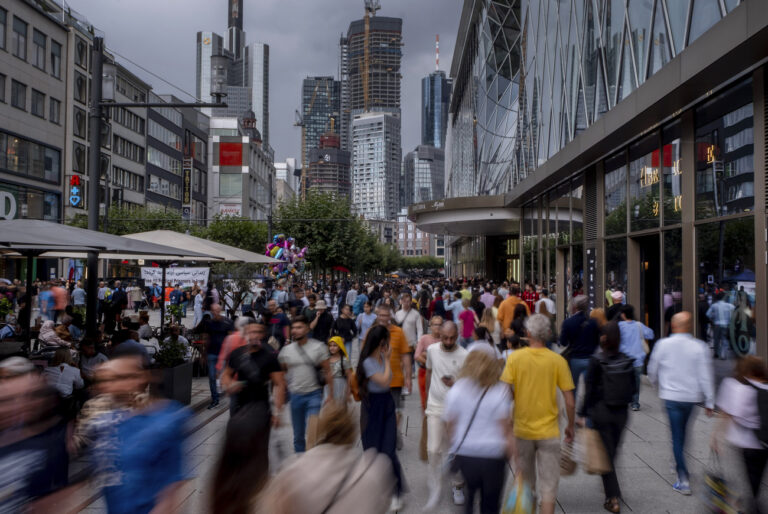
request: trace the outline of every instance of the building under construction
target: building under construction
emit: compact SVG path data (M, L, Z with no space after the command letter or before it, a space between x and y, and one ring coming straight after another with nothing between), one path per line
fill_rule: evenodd
M306 186L309 191L331 194L339 198L350 199L351 187L350 152L340 149L340 136L332 130L322 135L318 147L309 150L308 159L308 169L306 175Z
M307 164L310 151L319 147L321 136L330 130L332 123L338 124L338 119L340 111L340 82L329 76L318 76L316 77L307 77L303 80L302 89L302 109L301 113L302 123L302 162Z

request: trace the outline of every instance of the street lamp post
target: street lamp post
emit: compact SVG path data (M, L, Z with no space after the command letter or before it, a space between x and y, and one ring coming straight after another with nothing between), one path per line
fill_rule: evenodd
M104 62L104 42L102 37L94 37L91 50L92 78L90 101L89 158L88 229L98 231L99 201L101 166L100 152L101 146L101 131L104 108L121 107L190 107L194 108L209 107L228 107L222 100L226 95L224 88L226 84L226 69L217 59L218 66L212 66L211 95L217 101L213 103L197 102L184 103L180 102L115 102L114 90L116 79L116 65ZM87 297L86 330L89 335L97 335L98 305L98 253L90 250L87 257ZM105 217L109 202L109 190L105 194ZM108 87L107 95L103 95L103 85ZM108 187L109 170L106 170L107 182Z

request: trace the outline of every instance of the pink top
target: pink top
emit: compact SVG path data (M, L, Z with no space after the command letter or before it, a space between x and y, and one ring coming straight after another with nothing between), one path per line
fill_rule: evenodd
M428 347L433 344L439 342L439 339L434 337L430 334L424 334L419 338L414 354L414 359L425 353Z
M462 334L461 334L463 338L471 338L475 327L475 314L474 310L470 308L463 311L459 314L459 318L462 323Z

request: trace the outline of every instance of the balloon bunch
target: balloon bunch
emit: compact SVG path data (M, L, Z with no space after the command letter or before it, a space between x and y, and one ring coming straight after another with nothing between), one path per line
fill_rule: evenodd
M276 278L282 278L304 270L304 262L307 250L307 247L299 249L296 245L293 237L287 237L283 234L278 234L273 237L273 241L266 245L266 255L282 261L272 266L272 275Z

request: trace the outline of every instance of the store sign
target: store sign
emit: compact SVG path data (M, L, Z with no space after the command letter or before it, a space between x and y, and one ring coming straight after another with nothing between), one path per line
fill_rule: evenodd
M16 218L17 214L18 206L16 198L12 193L5 191L0 191L0 219L10 220Z
M183 162L183 181L182 202L185 206L191 204L191 195L192 165L192 158L185 158Z
M193 287L196 283L200 288L205 288L207 284L210 268L170 267L166 269L166 284L171 285L182 284L182 287ZM160 284L162 280L162 268L156 267L141 267L141 278L148 284L156 283Z
M69 180L68 199L69 206L82 209L85 208L84 193L84 189L80 175L72 175Z
M596 248L586 248L587 260L587 293L590 309L597 307L596 279L597 271L596 263L597 263Z
M219 145L219 166L236 166L240 167L243 166L243 147L242 143L222 142Z
M219 209L219 213L223 216L242 216L242 204L220 204Z

